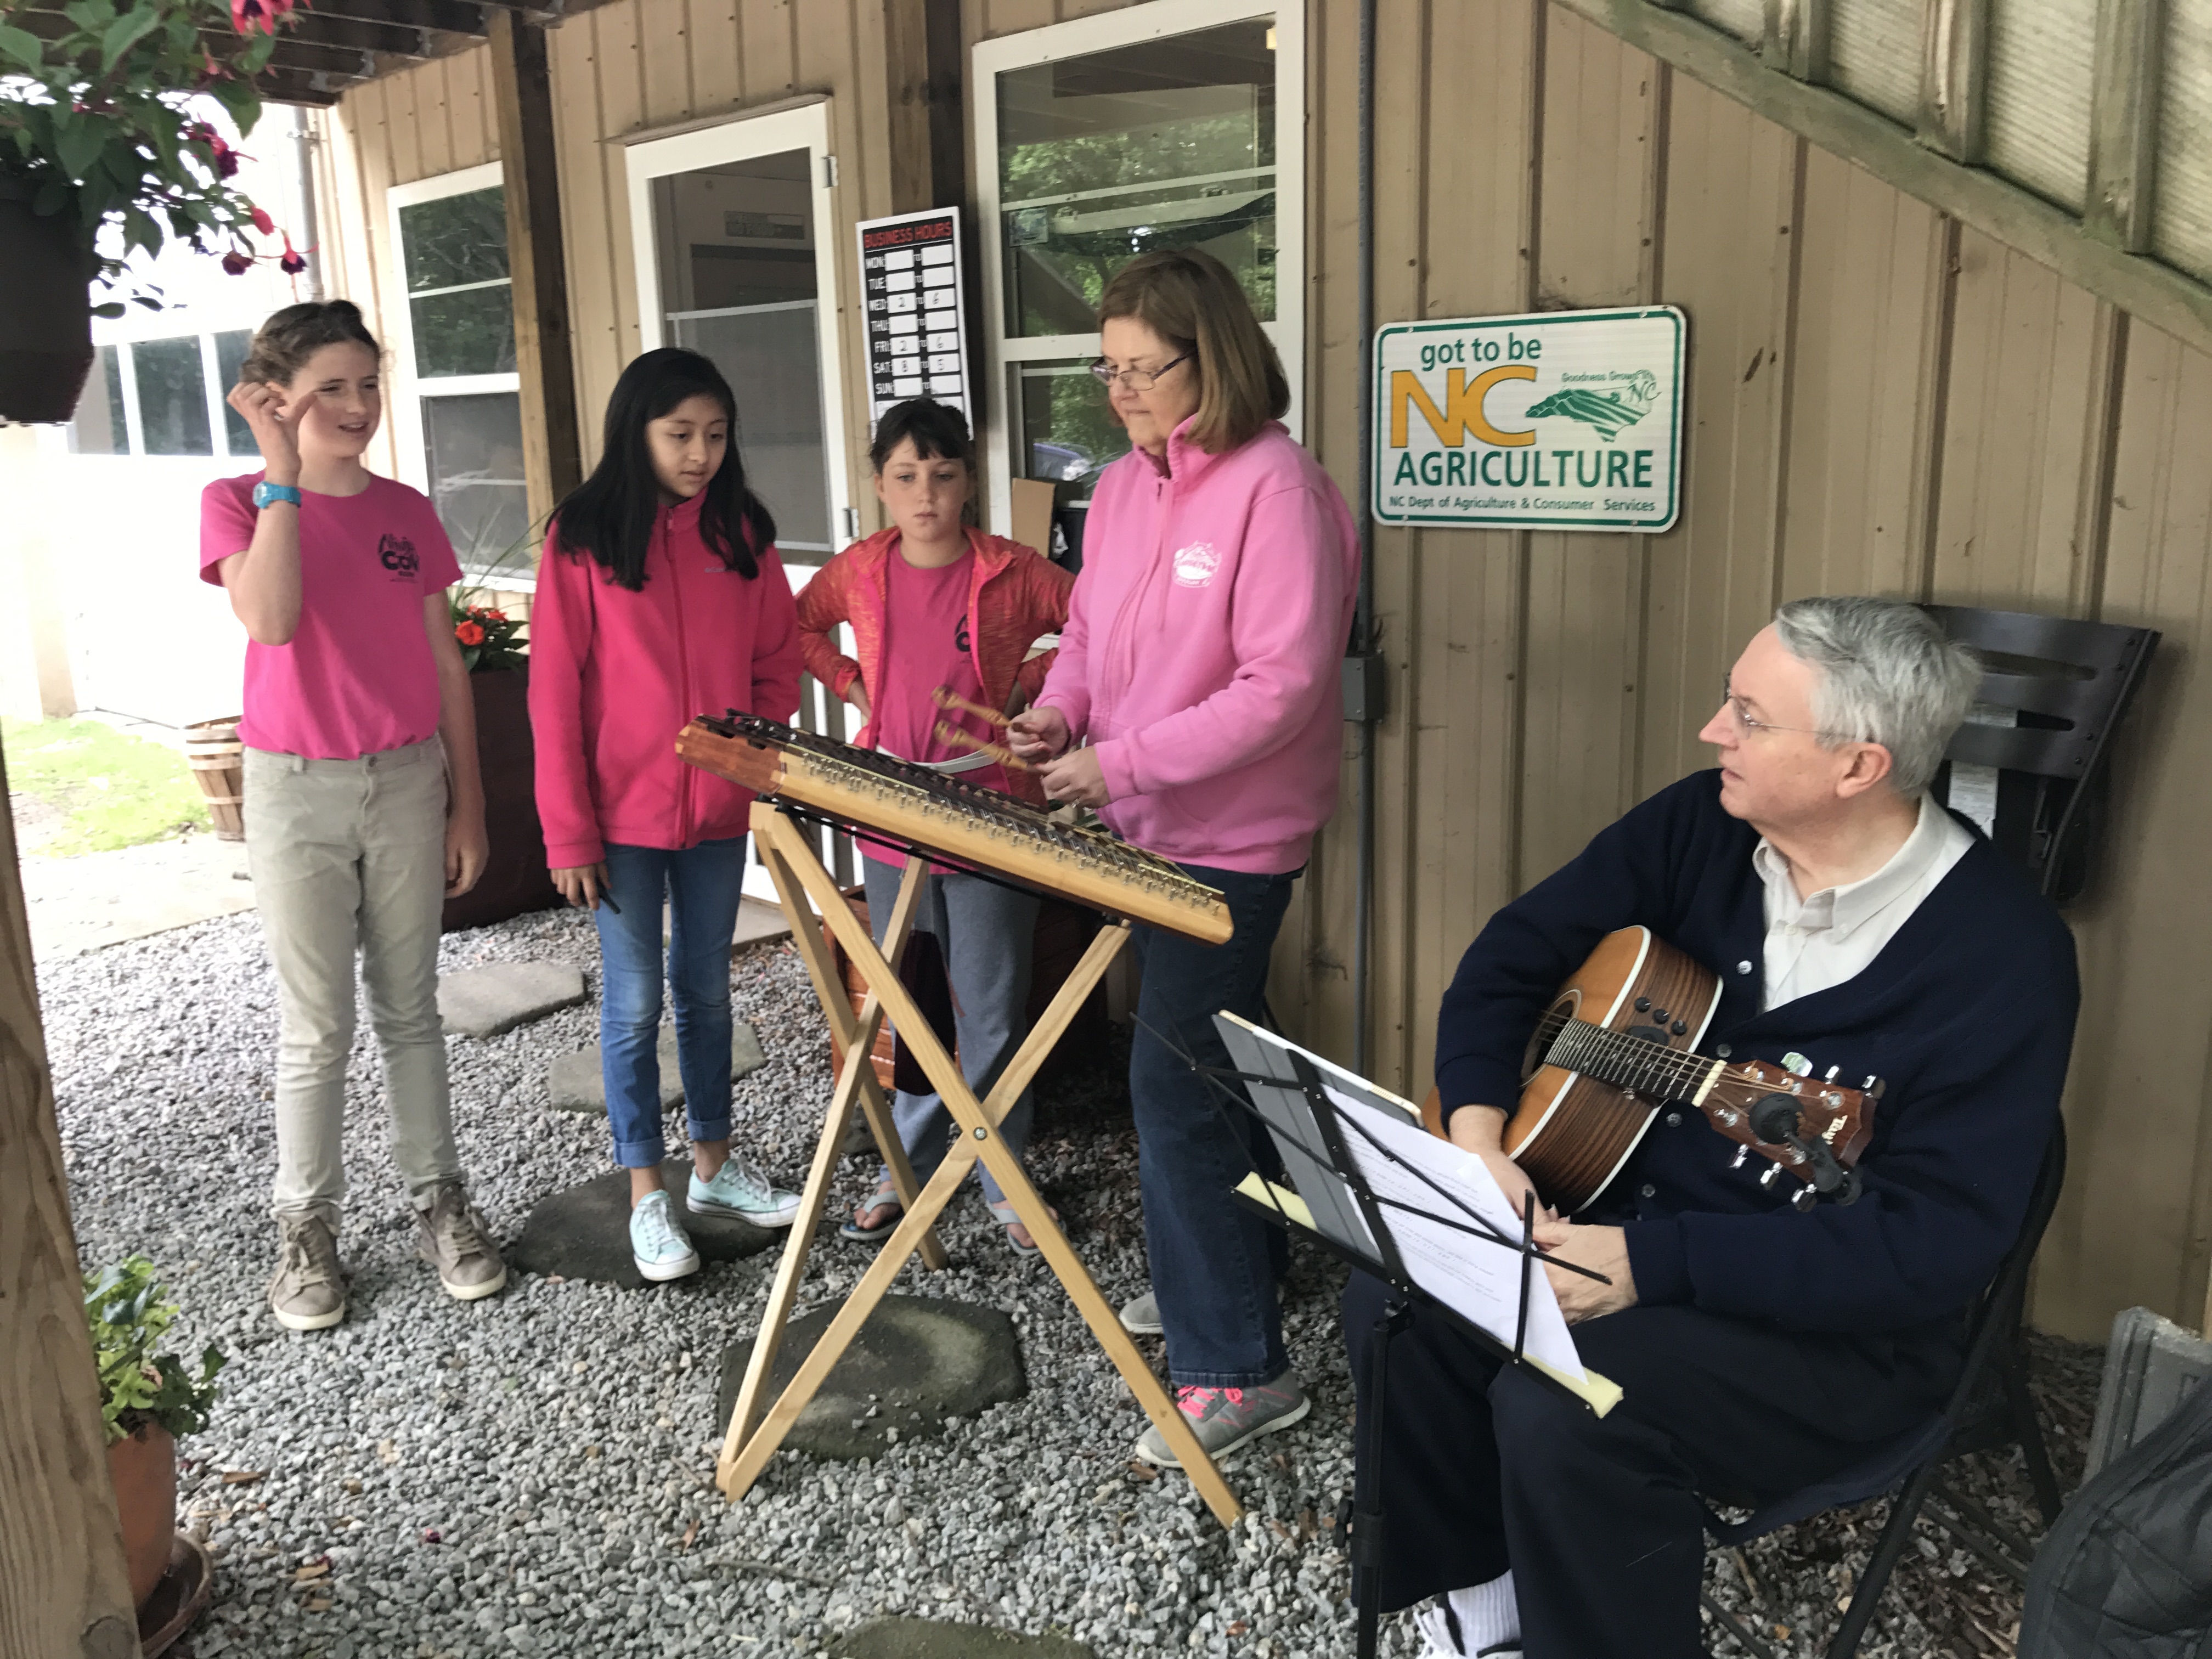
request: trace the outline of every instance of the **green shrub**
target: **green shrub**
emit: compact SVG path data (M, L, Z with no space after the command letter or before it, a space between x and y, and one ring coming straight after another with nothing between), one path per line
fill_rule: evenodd
M121 1264L86 1278L86 1309L102 1393L102 1416L110 1444L130 1437L146 1424L156 1424L179 1437L202 1430L218 1394L214 1378L226 1360L213 1344L204 1348L196 1379L173 1355L155 1352L179 1311L178 1304L164 1298L154 1263L136 1255Z

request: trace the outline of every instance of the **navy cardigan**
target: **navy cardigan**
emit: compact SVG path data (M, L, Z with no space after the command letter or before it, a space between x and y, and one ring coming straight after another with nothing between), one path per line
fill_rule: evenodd
M1762 1012L1764 891L1751 860L1758 832L1720 807L1717 772L1704 771L1659 792L1596 836L1579 856L1493 917L1465 955L1440 1011L1436 1076L1446 1110L1473 1103L1510 1108L1520 1094L1520 1058L1541 1008L1606 933L1639 923L1720 974L1723 994L1700 1051L1778 1062L1794 1049L1854 1085L1873 1073L1887 1082L1861 1164L1864 1194L1848 1208L1825 1202L1807 1214L1788 1206L1794 1179L1760 1189L1761 1158L1729 1168L1737 1147L1688 1107L1664 1112L1587 1217L1622 1222L1639 1303L1685 1304L1795 1328L1865 1334L1905 1330L1956 1314L1987 1281L2018 1232L2065 1080L2079 996L2071 935L2056 913L1984 837L1962 856L1866 969L1850 981Z

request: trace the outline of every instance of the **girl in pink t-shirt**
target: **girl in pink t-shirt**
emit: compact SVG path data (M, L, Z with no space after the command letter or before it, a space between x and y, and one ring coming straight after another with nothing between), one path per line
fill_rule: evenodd
M1012 712L1037 690L1051 655L1030 656L1034 642L1065 623L1073 578L1030 550L966 524L976 463L968 426L960 411L926 398L900 403L883 415L872 450L876 489L895 524L839 553L799 594L799 618L809 671L866 716L860 743L1042 804L1033 775L991 764L972 744L996 735L969 718L951 719L932 699L937 687L947 687L969 702ZM953 991L958 1054L965 1077L979 1097L987 1094L1024 1036L1038 899L977 875L940 869L930 873L913 931L934 936ZM944 1158L951 1119L938 1094L900 1091L893 1101L893 1119L917 1179L926 1182ZM870 846L863 858L870 915L879 942L902 879L904 859L894 850ZM896 1227L901 1207L887 1170L872 1196L842 1230L849 1238L879 1239ZM1036 1253L1028 1228L986 1170L979 1170L989 1209L1018 1253ZM1034 1106L1026 1089L1002 1121L1001 1133L1017 1158L1025 1148ZM838 652L836 629L851 623L858 659ZM940 726L969 731L971 742L946 742Z
M381 1051L393 1158L412 1197L420 1251L456 1298L485 1297L504 1286L506 1267L462 1187L436 988L443 900L475 884L487 854L471 694L445 594L461 573L434 509L421 493L369 472L361 459L380 422L380 350L354 304L339 300L280 309L258 331L228 401L249 425L264 462L260 473L210 483L202 495L201 574L225 589L249 635L241 726L248 865L280 994L274 1198L281 1255L268 1291L274 1317L289 1329L323 1329L343 1318L346 1295L335 1242L345 1188L341 1152L346 1068L354 1032L356 953Z

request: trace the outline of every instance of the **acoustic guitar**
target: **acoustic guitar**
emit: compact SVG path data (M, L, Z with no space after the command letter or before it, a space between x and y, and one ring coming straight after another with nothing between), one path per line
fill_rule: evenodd
M1798 1056L1789 1068L1755 1060L1733 1062L1695 1053L1720 999L1720 977L1644 927L1632 926L1607 935L1559 992L1537 1024L1524 1053L1522 1093L1504 1134L1504 1145L1547 1204L1565 1212L1585 1208L1621 1169L1664 1105L1693 1106L1738 1146L1736 1168L1754 1153L1769 1161L1761 1185L1794 1177L1793 1204L1808 1210L1824 1197L1848 1205L1859 1195L1856 1163L1869 1138L1872 1109L1885 1085L1873 1076L1856 1088L1838 1085L1833 1066L1819 1079ZM1439 1094L1431 1089L1423 1115L1431 1133L1445 1134Z

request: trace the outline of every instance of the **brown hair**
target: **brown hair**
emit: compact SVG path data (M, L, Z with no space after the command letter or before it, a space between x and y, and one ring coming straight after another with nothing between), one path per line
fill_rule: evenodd
M288 386L316 352L330 345L351 343L362 345L380 360L381 348L368 330L360 308L349 300L299 303L275 312L258 328L239 371L240 384L254 385L270 382Z
M1236 277L1220 260L1198 248L1157 251L1139 257L1117 272L1106 286L1098 307L1098 322L1128 317L1143 323L1179 352L1193 353L1201 396L1188 434L1192 442L1208 453L1223 453L1242 445L1290 408L1290 387L1275 351Z

